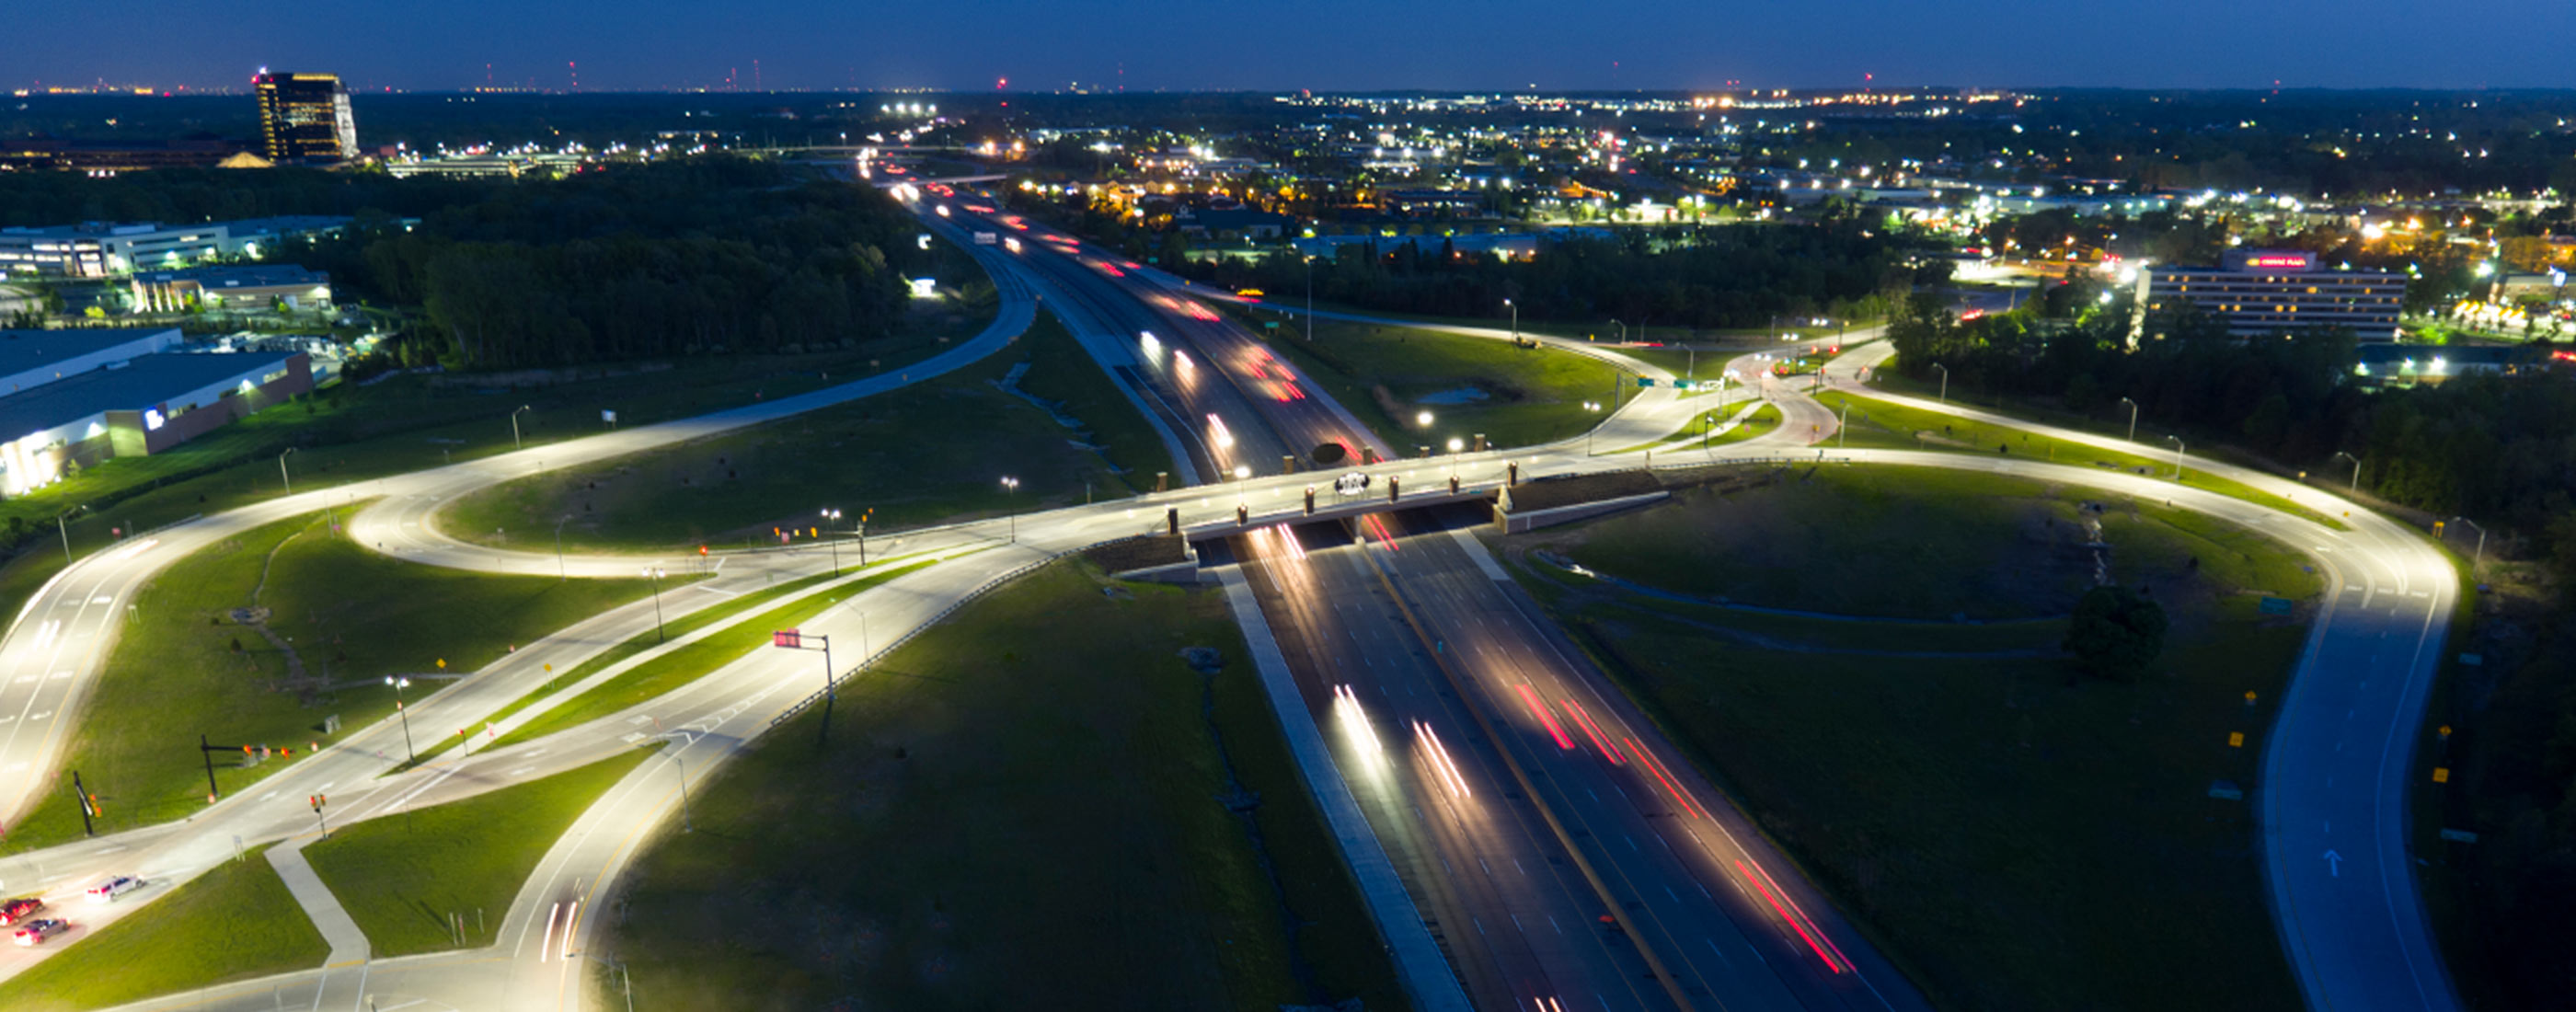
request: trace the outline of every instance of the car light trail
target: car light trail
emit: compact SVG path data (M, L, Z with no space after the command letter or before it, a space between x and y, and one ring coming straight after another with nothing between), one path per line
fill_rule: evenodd
M1466 782L1435 733L1427 724L1416 720L1414 728L1434 769L1440 773L1445 783L1456 797L1463 799L1473 797Z
M1589 739L1613 766L1624 765L1624 761L1618 750L1609 743L1596 724L1579 702L1569 697L1565 701L1578 726L1582 728Z
M1835 974L1850 972L1854 969L1831 941L1796 902L1781 891L1767 873L1756 866L1748 866L1745 861L1737 860L1736 865L1742 875L1750 882L1779 915Z
M1379 540L1379 544L1388 551L1400 550L1395 538L1377 515L1372 514L1365 517L1364 524Z
M1660 782L1673 797L1685 813L1702 818L1709 818L1708 814L1702 809L1682 790L1678 781L1669 774L1666 769L1633 738L1628 737L1626 744L1631 755Z
M1561 750L1571 750L1576 747L1528 682L1514 686L1533 714L1543 725Z
M1231 449L1235 444L1235 439L1222 421L1217 415L1211 413L1206 415L1214 445L1221 449ZM1186 357L1180 360L1186 363Z
M558 901L550 908L548 921L541 939L540 963L549 961L552 943L557 922L561 912L562 904Z
M1347 684L1334 686L1335 711L1360 758L1362 767L1372 772L1383 771L1385 764L1383 749L1362 707L1351 688Z

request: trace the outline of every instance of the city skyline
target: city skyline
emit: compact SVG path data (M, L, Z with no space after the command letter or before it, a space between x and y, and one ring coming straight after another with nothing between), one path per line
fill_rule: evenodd
M131 2L33 9L13 16L19 38L62 40L13 59L13 87L145 85L164 90L242 89L261 66L336 70L358 91L507 87L552 90L1098 89L1159 90L1654 90L1762 86L2517 88L2576 86L2547 43L2576 29L2576 11L2534 11L2510 34L2422 21L2394 0L2333 4L2312 0L2253 9L2201 0L2164 5L2153 18L2069 19L2064 7L2022 0L1974 8L1869 1L1824 14L1789 5L1723 9L1643 2L1588 10L1579 18L1531 1L1413 4L1399 10L1344 2L1300 9L1294 19L1143 1L1077 8L1002 0L957 7L860 10L808 0L760 0L712 21L697 7L657 0L607 10L590 4L535 7L474 0L434 6L410 2L289 12L179 0L149 13L190 22L187 33L134 33Z

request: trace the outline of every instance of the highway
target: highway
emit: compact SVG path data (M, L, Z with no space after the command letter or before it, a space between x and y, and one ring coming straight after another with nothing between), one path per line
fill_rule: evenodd
M1337 730L1336 757L1476 1005L1488 1008L1922 1009L1928 1006L1719 794L1678 756L1509 580L1473 536L1419 513L1387 516L1372 538L1334 523L1280 528L1237 541L1315 721Z
M1751 1003L1752 1007L1905 1007L1911 996L1788 865L1726 822L1733 810L1638 722L1458 541L1393 519L1376 532L1383 547L1320 543L1303 557L1277 534L1253 538L1247 556L1281 638L1306 641L1300 687L1317 719L1350 698L1407 758L1402 772L1352 786L1391 845L1409 841L1410 886L1447 861L1424 903L1470 990L1608 1007ZM2265 529L2310 552L2330 581L2330 594L2267 750L2262 806L2275 903L2300 979L2318 1008L2443 1007L2450 994L2416 906L2403 839L2413 733L2454 592L2448 564L2409 530L2356 509L2343 532L2157 479L2013 459L1906 451L1834 451L1834 458L2015 473L2154 497ZM570 903L596 910L624 862L676 805L679 762L694 780L821 681L811 657L764 651L637 710L519 747L465 755L380 781L351 801L353 815L451 799L605 756L660 729L683 746L620 785L558 844L505 920L502 949L335 967L147 1006L267 1009L294 986L315 1006L406 994L464 1009L577 1007L585 975L573 971L598 922L564 912ZM427 516L458 493L550 466L602 459L877 392L988 353L1024 325L1034 292L1011 257L978 249L1005 289L1005 312L994 330L906 373L681 423L630 430L345 489L306 493L166 530L69 568L1 639L0 770L46 770L137 584L170 560L249 527L359 495L379 500L354 523L360 539L417 562L506 572L628 575L652 559L500 551L462 546L436 533ZM1050 553L1156 527L1166 507L1205 523L1244 505L1255 513L1289 511L1312 476L1257 472L1254 480L1022 517L1014 545L987 523L923 532L882 551L936 551L952 559L874 590L813 628L851 637L863 612L886 639L929 622L976 587ZM173 882L250 844L306 832L305 788L363 783L389 766L390 722L363 729L274 779L267 796L229 798L194 820L8 860L0 874L69 889L107 871L144 871ZM638 608L628 605L414 705L417 723L471 723L533 685L534 657L578 658L637 631ZM1469 485L1493 486L1507 460L1533 475L1637 464L1639 457L1586 454L1582 441L1369 467L1381 476L1456 468ZM1604 933L1582 942L1524 938L1462 945L1461 912L1481 939L1494 937L1484 911L1574 913L1589 904L1635 944L1623 958ZM1831 429L1820 406L1774 386L1789 422L1727 455L1814 459L1799 443ZM1611 420L1648 441L1672 434L1700 405L1658 390L1644 392ZM1232 389L1246 417L1243 465L1264 433L1336 425L1331 415L1263 415L1230 374L1203 405ZM750 553L726 558L724 581L820 570L818 554ZM1521 879L1458 872L1458 859L1553 855L1579 867ZM2341 501L2315 489L2235 468L2228 476L2331 512ZM1613 749L1558 746L1577 705ZM1371 579L1394 611L1319 609L1311 602L1364 593ZM47 777L0 778L0 800L20 807ZM1372 673L1341 697L1324 683L1356 658ZM1103 328L1141 322L1094 293ZM2024 425L2063 438L2128 449L2118 441ZM1868 355L1837 362L1836 386ZM1407 669L1364 643L1412 655Z

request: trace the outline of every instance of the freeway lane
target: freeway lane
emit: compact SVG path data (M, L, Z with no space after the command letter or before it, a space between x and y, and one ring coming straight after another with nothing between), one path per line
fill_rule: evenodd
M1401 551L1371 554L1424 636L1429 638L1538 798L1593 867L1642 948L1655 954L1689 1001L1732 1008L1919 1009L1922 1000L1727 802L1685 762L1506 576L1473 535L1461 530L1404 538Z
M1569 1008L1670 1008L1635 949L1600 919L1609 911L1575 870L1565 850L1480 744L1476 723L1438 673L1427 648L1400 621L1363 555L1373 550L1353 542L1334 523L1259 533L1233 543L1265 616L1288 660L1304 703L1333 746L1336 762L1457 979L1479 1008L1519 1008L1544 999Z
M2412 529L2325 491L2259 471L2195 457L2188 464L2344 519L2352 530L2337 532L2298 522L2288 542L2318 558L2331 583L2265 750L2259 800L2274 918L2309 1004L2322 1010L2453 1009L2460 1007L2422 905L2411 868L2409 790L2426 773L2415 759L2415 744L2459 589L2451 561ZM2004 424L2090 446L2155 456L2153 447L1880 392L1858 384L1859 370L1883 361L1893 350L1880 346L1838 361L1827 376L1835 388L1889 402ZM2279 515L2265 514L2266 530L2283 531ZM2181 498L2185 491L2167 484L2165 493ZM2236 515L2254 508L2227 506Z

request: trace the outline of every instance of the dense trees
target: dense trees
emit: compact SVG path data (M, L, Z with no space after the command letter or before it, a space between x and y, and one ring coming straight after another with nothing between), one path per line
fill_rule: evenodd
M1874 315L1913 280L1902 241L1846 221L1814 226L1724 226L1622 231L1615 236L1548 243L1535 257L1509 259L1462 253L1437 235L1390 241L1383 247L1344 247L1337 259L1316 261L1313 274L1316 299L1388 311L1451 316L1500 317L1507 297L1515 301L1523 318L1602 326L1615 317L1633 329L1642 325L1702 328L1766 326L1773 316ZM1260 287L1283 297L1304 291L1306 268L1295 256L1276 256L1254 263L1232 260L1188 265L1184 272L1222 285Z
M465 368L517 368L635 357L843 346L885 335L904 309L901 273L885 251L923 257L909 242L910 217L873 191L801 177L795 170L767 163L713 158L620 167L553 182L486 187L473 199L430 212L415 229L372 214L341 239L279 251L278 256L330 271L345 296L425 309L425 324L407 335L405 357Z

